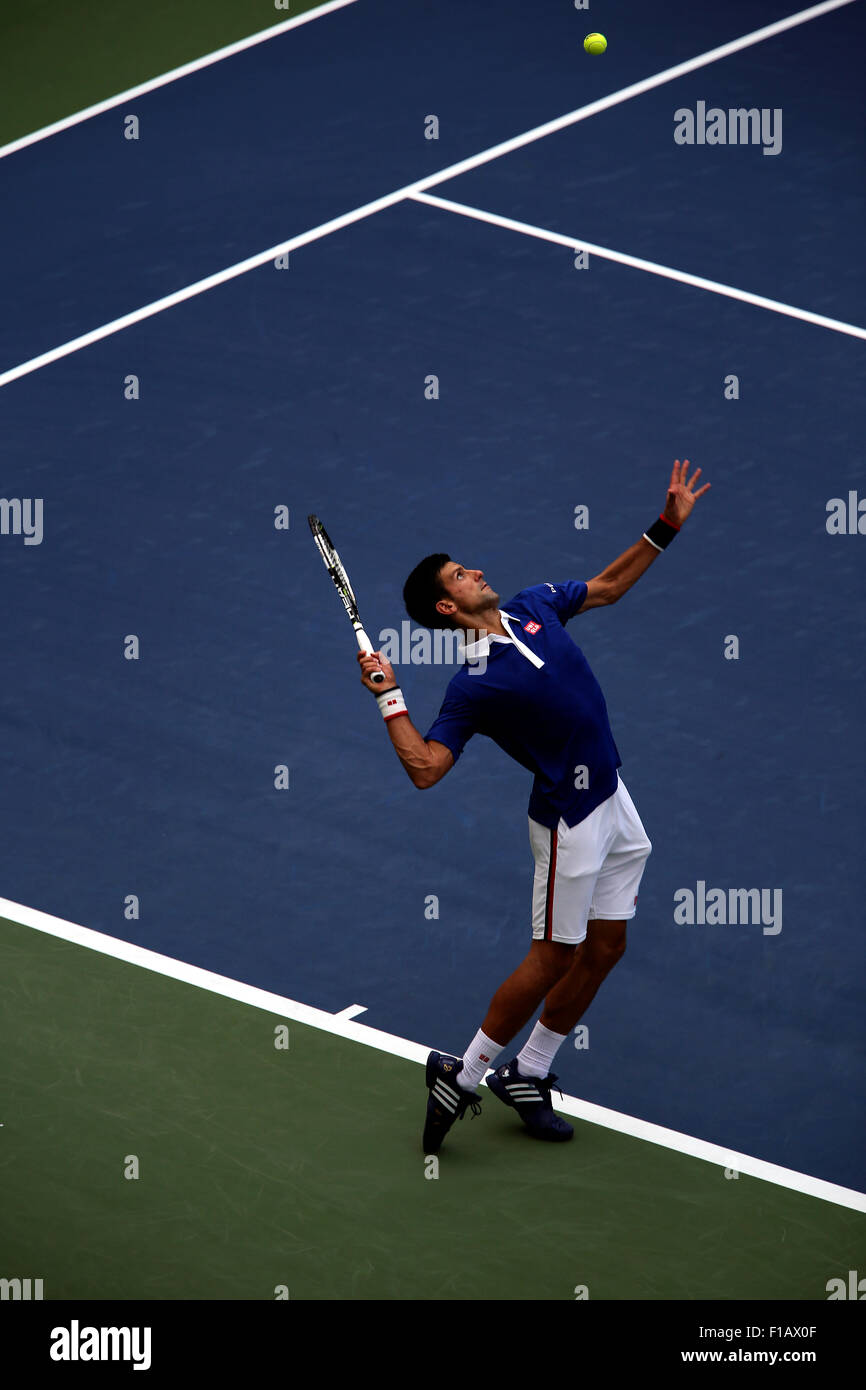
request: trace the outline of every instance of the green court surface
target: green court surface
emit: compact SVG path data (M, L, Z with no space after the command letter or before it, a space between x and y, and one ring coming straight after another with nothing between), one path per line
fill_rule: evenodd
M0 146L220 48L321 6L324 0L290 0L289 8L276 9L273 0L148 0L141 4L128 5L108 0L3 0L0 12Z
M863 1266L866 1216L743 1174L734 1180L713 1164L579 1120L570 1145L539 1145L485 1088L483 1114L454 1126L439 1157L439 1178L430 1178L420 1139L426 1093L420 1065L3 919L0 923L0 1035L5 1075L0 1123L0 1277L43 1279L45 1299L172 1299L273 1300L282 1285L292 1300L574 1300L581 1285L591 1300L826 1299L826 1281ZM277 1029L288 1027L288 1048L277 1048ZM140 1176L125 1177L134 1155Z

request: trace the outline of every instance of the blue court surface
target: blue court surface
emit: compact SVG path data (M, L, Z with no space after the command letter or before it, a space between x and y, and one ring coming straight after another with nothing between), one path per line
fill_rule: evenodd
M357 669L353 636L311 540L305 516L320 515L346 562L371 636L401 626L404 577L431 550L482 568L504 599L529 584L593 576L636 540L662 507L673 460L688 458L712 485L674 545L616 608L591 611L569 626L603 687L627 785L653 844L626 953L587 1014L589 1048L563 1047L556 1066L567 1093L850 1188L864 1187L863 537L855 526L864 480L863 3L842 4L700 65L691 60L795 14L795 0L702 5L593 4L588 16L567 3L360 1L0 160L4 197L0 395L5 497L44 499L42 543L0 535L5 655L0 707L4 802L1 896L331 1012L359 1003L372 1027L458 1053L478 1029L491 994L527 950L532 866L527 833L528 774L479 737L438 787L419 795L401 769ZM781 112L781 145L676 143L675 111L699 107ZM676 893L762 889L782 907L774 922L676 922ZM262 263L38 366L34 358L269 250ZM407 662L398 670L414 724L427 731L453 670ZM474 156L679 65L689 69L481 162ZM832 498L854 510L853 534L827 531ZM603 59L582 51L590 27L609 37ZM139 140L123 139L126 115L139 117ZM140 898L140 919L123 916L128 894ZM128 635L140 639L139 660L124 659Z

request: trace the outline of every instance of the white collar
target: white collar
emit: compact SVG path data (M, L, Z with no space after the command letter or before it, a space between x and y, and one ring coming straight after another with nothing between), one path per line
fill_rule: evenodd
M510 631L509 622L520 622L517 618L502 610L498 610L502 619L508 636L503 636L499 634L487 633L483 637L472 643L465 645L461 648L461 654L465 659L470 660L484 656L490 652L490 643L495 642L515 645L520 652L534 665L540 669L545 663Z

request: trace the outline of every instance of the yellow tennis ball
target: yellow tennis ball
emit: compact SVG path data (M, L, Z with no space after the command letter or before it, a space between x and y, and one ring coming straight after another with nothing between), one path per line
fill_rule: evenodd
M595 55L604 53L607 47L607 40L601 33L590 33L584 40L584 47L586 52Z

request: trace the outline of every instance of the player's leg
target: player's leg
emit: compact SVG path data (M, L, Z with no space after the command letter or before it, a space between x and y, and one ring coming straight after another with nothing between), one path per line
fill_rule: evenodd
M557 1079L552 1070L555 1057L571 1030L589 1006L602 982L625 951L625 921L587 921L585 940L575 948L571 968L556 983L546 997L543 1013L517 1057L488 1079L488 1086L498 1097L515 1108L532 1136L549 1141L565 1141L573 1137L573 1127L553 1110L551 1091Z
M554 1058L574 1025L589 1006L603 980L624 953L626 921L587 920L585 940L575 948L572 966L547 995L541 1017L517 1057L489 1079L488 1084L493 1093L515 1108L532 1136L554 1142L572 1138L574 1128L552 1110L551 1090L557 1078L552 1071Z
M503 1048L531 1017L557 980L569 972L575 949L572 945L534 939L526 958L496 992L480 1029L470 1043L462 1058L434 1052L428 1056L426 1082L429 1093L423 1142L426 1153L436 1152L454 1121L462 1117L469 1105L476 1114L480 1099L475 1089Z
M502 1049L530 1019L541 1002L556 985L571 973L576 948L570 944L539 940L534 940L525 959L499 988L494 995L482 1025L482 1032Z
M550 854L545 854L539 828L532 831L536 860L536 879L533 903L533 944L565 945L572 953L568 972L553 985L546 998L574 973L576 961L582 952L594 887L611 833L612 809L606 801L582 823L570 828L562 821L556 832L546 831ZM574 1128L553 1111L550 1091L556 1080L549 1065L567 1035L557 1033L542 1020L537 1023L520 1053L488 1078L488 1086L498 1098L514 1108L533 1137L551 1141L570 1140Z
M474 1089L505 1045L523 1027L558 980L571 969L575 950L583 937L597 872L603 860L606 814L601 808L578 827L569 829L563 821L554 829L529 820L529 838L535 862L531 910L532 943L527 957L495 994L481 1028L464 1053L460 1084Z
M571 969L554 987L546 998L535 1041L531 1038L522 1055L521 1071L544 1075L545 1065L549 1068L558 1047L588 1008L601 984L625 952L627 922L635 916L639 888L651 845L624 783L619 779L617 791L606 805L610 813L604 858L595 882L583 943L578 947Z
M587 933L584 941L576 950L571 968L554 986L546 997L540 1022L549 1032L564 1039L584 1014L604 980L623 955L626 947L626 921L616 921L592 919L587 922ZM545 1075L552 1060L552 1055L545 1070L537 1074ZM539 1065L546 1059L539 1057Z
M524 1026L557 981L570 969L577 940L572 925L577 917L569 908L577 880L573 874L569 885L557 873L557 866L563 857L573 869L572 856L560 854L561 833L530 821L530 840L536 860L532 905L533 938L528 955L495 993L481 1027L461 1057L434 1052L429 1055L425 1080L429 1093L423 1142L426 1153L436 1153L451 1125L471 1106L474 1113L481 1100L475 1089L508 1041ZM595 876L579 884L580 901L585 901L583 916L585 922ZM566 939L557 939L563 931Z

